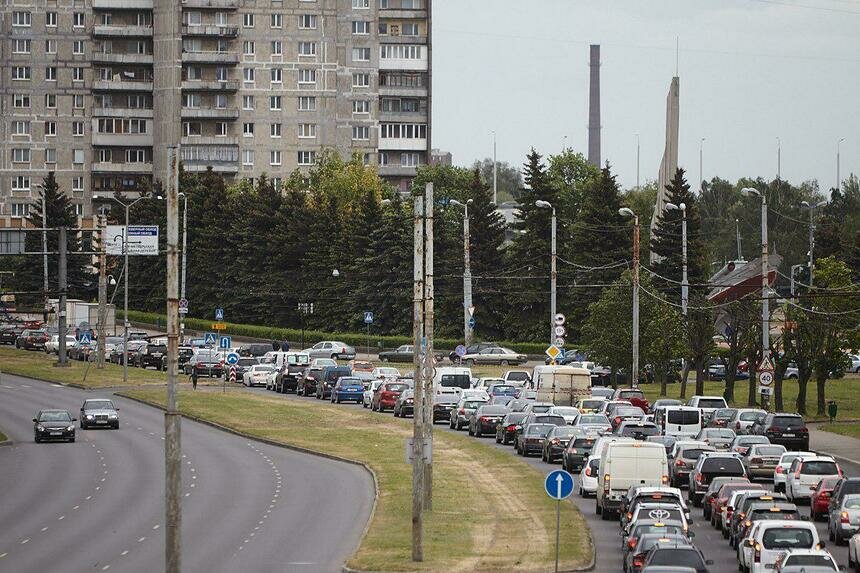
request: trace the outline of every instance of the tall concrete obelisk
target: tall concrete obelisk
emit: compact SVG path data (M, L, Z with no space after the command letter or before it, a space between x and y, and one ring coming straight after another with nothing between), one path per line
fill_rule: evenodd
M590 45L590 64L589 108L588 137L588 161L594 165L600 167L601 159L601 134L600 93L600 45Z
M679 114L679 77L675 75L672 79L666 102L666 127L664 152L658 174L657 198L650 226L652 232L656 228L658 218L665 208L667 197L666 185L672 180L678 167ZM650 257L652 264L660 258L652 251Z

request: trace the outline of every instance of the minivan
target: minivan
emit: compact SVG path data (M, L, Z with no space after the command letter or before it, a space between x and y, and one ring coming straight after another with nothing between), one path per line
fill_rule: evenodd
M623 501L630 487L653 486L664 486L668 484L668 468L665 450L661 444L637 441L620 441L609 444L599 466L596 506L596 511L605 520L611 519L610 513L616 513L621 509Z
M661 427L664 435L682 438L687 437L691 438L696 436L702 428L702 413L700 409L687 406L667 406L657 410L655 414L655 423Z

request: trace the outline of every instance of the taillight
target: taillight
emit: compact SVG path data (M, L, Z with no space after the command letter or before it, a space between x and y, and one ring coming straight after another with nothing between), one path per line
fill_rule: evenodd
M627 543L629 550L633 550L636 546L638 539L636 538L630 538Z
M608 492L610 488L610 474L606 474L604 475L604 479L603 488L605 493L609 493Z
M703 477L701 473L697 473L695 476L695 481L698 483L703 483Z
M512 432L514 432L516 429L516 425L512 425L514 424L507 426L507 431ZM463 409L459 412L463 413Z
M488 419L484 416L479 417L479 419L481 422L486 422L487 420Z
M775 473L778 474L783 474L784 472L784 468L781 466L777 466L775 470Z
M680 459L678 460L676 460L675 465L677 467L683 467L686 465L684 461Z
M761 548L762 548L761 544L757 543L756 543L754 547L755 548L754 559L755 563L760 563L761 561Z
M739 420L735 425L736 430L740 430L741 428L741 424Z
M633 558L632 563L633 567L638 568L636 569L641 568L644 564L644 559L646 555L645 553L641 553L639 554L638 554Z
M459 411L459 414L465 414L465 409L461 408Z
M586 467L585 471L585 475L590 477L592 475L591 472L591 467Z
M731 519L733 515L733 508L729 507L728 507L726 509L726 517L727 519Z
M621 421L621 417L615 417L614 420L614 425L619 425Z
M804 427L803 427L796 430L800 433L808 433L808 428Z
M840 517L840 522L844 524L846 524L850 523L849 515L847 511L842 511Z
M668 484L669 483L669 479L667 475L663 475L661 479L661 483L664 485Z

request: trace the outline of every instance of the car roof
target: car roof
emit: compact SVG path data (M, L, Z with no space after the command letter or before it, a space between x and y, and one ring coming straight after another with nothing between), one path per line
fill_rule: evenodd
M817 526L813 523L807 521L797 520L760 520L757 522L758 526L758 533L760 534L762 530L770 528L783 528L787 529L792 528L800 528L818 532L817 531Z
M39 410L39 413L53 413L58 412L69 413L69 411L65 409L59 409L53 408L55 409L43 409Z

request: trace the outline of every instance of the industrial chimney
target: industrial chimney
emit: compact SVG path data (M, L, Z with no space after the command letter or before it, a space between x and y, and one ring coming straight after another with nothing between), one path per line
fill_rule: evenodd
M601 130L600 117L600 45L590 45L590 78L589 101L588 146L588 161L594 165L600 167L601 159L601 147L600 134Z

